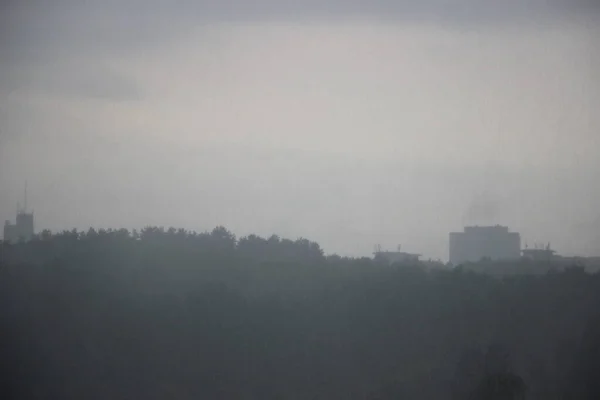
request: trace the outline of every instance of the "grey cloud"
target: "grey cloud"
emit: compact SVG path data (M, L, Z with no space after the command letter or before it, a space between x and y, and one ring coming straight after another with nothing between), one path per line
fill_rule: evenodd
M599 15L594 0L430 0L412 1L374 0L370 1L348 0L224 0L220 1L190 0L169 1L165 0L94 0L83 2L72 0L59 0L48 2L39 0L30 2L4 1L0 16L0 92L9 93L20 86L29 84L32 78L48 68L48 63L67 62L72 58L87 58L90 62L103 60L107 57L123 57L133 53L140 53L159 45L172 42L205 24L224 22L319 20L327 21L348 17L370 18L392 22L426 22L457 27L467 27L475 25L479 28L514 23L526 25L543 18L567 18L576 14ZM109 71L88 71L67 67L62 71L67 73L65 90L90 96L117 99L138 96L134 83ZM36 71L25 76L24 66L37 67ZM45 84L57 89L57 83L49 84Z
M12 93L21 89L30 90L65 98L94 98L117 102L139 100L143 93L133 77L129 77L102 64L98 61L88 62L81 62L65 60L57 62L31 66L14 64L5 65L4 71L0 76L0 91L8 96Z
M197 20L227 20L278 18L286 19L327 16L327 17L360 15L398 18L399 19L431 19L440 21L444 20L462 22L469 20L478 21L508 19L518 17L533 17L545 15L563 15L599 11L596 0L506 0L502 1L486 0L375 0L368 1L360 0L255 0L251 1L241 0L181 0L177 1L159 0L132 0L124 1L110 0L101 2L86 2L86 6L98 13L111 13L119 18L127 16L123 21L133 19L140 20L160 16L167 19L177 16L190 16ZM77 6L80 2L68 0L63 3Z
M66 65L69 70L53 73L47 70L45 74L41 76L42 82L40 82L43 88L50 92L60 95L78 98L94 98L108 100L114 102L138 100L142 95L141 90L133 79L117 72L109 68L96 65L80 66L76 64Z
M11 2L12 6L6 6L0 17L0 54L5 58L59 57L62 52L75 48L80 52L127 52L142 45L152 45L185 33L198 26L211 23L280 20L332 19L349 17L370 18L393 21L428 22L453 26L467 26L475 24L481 27L515 22L525 24L544 18L561 18L577 15L598 15L600 8L594 0L506 0L502 1L484 0L373 0L369 1L355 0L224 0L220 1L198 0L169 1L165 0L112 0L83 2L71 0L59 0L52 2Z
M47 68L48 62L65 61L75 57L101 61L108 57L119 58L143 52L160 45L174 42L200 26L213 23L242 22L321 20L325 22L339 18L366 18L393 22L429 23L462 29L491 27L508 24L528 25L537 20L552 18L568 18L577 14L596 17L600 8L595 5L595 0L429 0L413 1L373 0L369 1L351 0L224 0L220 1L198 0L122 0L89 1L59 0L48 2L39 0L30 2L4 1L0 16L0 93L9 93L16 88L30 84L31 78ZM87 72L66 68L69 78L64 90L89 96L113 99L130 98L138 95L133 83L110 72ZM38 67L35 72L24 77L23 67Z

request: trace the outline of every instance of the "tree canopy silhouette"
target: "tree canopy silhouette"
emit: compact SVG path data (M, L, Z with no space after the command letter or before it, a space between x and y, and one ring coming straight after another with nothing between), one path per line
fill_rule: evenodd
M428 263L386 264L366 258L326 256L318 244L306 239L264 238L254 235L238 238L223 227L200 233L173 228L147 227L139 231L100 229L54 233L45 230L28 243L0 245L0 346L2 398L121 399L132 398L297 399L449 399L561 399L566 393L578 399L598 398L597 354L599 332L596 321L600 290L600 277L577 268L545 273L525 269L522 274L514 274L520 263L497 265L491 276L464 268L431 268Z

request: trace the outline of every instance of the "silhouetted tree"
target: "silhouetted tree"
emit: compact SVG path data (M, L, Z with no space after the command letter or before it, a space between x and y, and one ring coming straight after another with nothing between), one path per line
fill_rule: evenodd
M488 262L491 273L478 264L456 269L430 269L423 263L383 265L369 258L326 256L318 244L302 238L296 240L250 235L238 239L224 227L200 233L173 228L147 227L138 232L116 229L45 231L29 243L0 243L0 356L4 372L0 381L1 398L50 398L73 399L166 398L263 399L267 398L356 399L374 398L465 399L522 399L599 398L595 371L599 371L597 312L600 277L578 269L565 269L547 273L532 264Z

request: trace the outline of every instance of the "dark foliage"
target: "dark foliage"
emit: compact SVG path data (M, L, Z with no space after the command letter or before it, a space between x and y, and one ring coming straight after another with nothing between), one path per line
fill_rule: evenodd
M44 232L28 244L0 244L0 359L2 364L0 398L55 399L524 399L599 399L600 328L597 317L600 289L600 277L576 268L554 273L497 278L460 269L428 269L423 265L384 265L371 260L325 256L317 244L309 241L249 236L238 240L223 227L201 234L173 229L147 228L138 233L121 230L52 233Z

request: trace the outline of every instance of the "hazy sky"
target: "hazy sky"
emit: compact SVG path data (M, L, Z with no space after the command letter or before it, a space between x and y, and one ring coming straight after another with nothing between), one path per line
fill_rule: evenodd
M203 232L221 223L239 235L276 233L293 238L302 236L320 242L328 254L367 255L376 243L447 260L448 232L469 224L504 224L521 233L524 243L549 242L562 254L600 255L600 6L593 0L398 0L272 0L170 1L148 0L68 1L5 1L0 2L0 219L12 219L26 179L29 183L29 203L36 213L36 228L179 226Z

